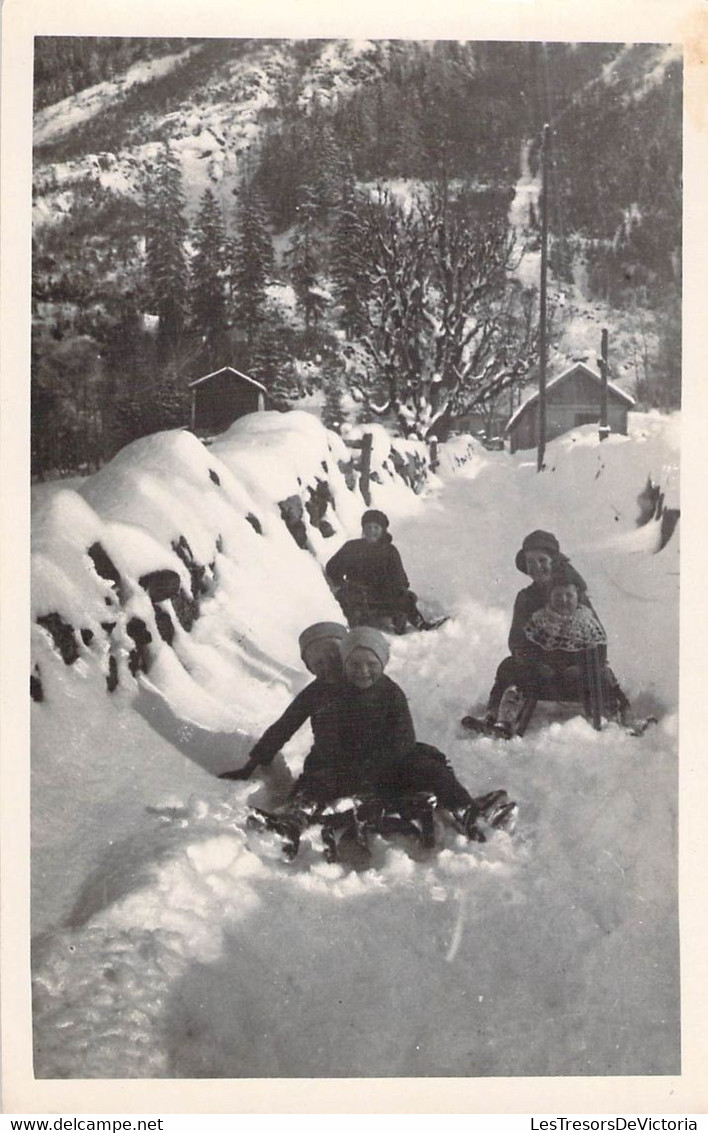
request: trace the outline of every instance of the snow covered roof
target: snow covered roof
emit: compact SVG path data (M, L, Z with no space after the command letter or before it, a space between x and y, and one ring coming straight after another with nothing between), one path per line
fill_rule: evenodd
M195 387L219 374L225 373L229 373L256 387L264 393L268 393L266 389L261 383L230 366L226 366L219 369L189 383L190 388Z
M579 362L573 365L549 381L546 386L546 393L565 380L570 375L580 370L600 385L602 381L600 374L583 363ZM538 400L539 394L538 389L524 402L520 405L509 420L506 426L506 431L510 430L523 413L534 403ZM608 381L607 386L608 390L625 402L629 406L635 406L634 398L612 382Z

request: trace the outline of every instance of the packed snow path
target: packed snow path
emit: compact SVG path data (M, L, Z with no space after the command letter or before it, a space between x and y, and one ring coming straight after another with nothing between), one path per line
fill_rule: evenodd
M679 1068L677 879L676 874L677 538L656 555L656 531L635 528L636 496L649 472L665 471L677 454L672 421L651 418L630 440L615 438L600 447L586 430L552 445L547 472L538 477L530 459L482 453L407 515L388 504L393 532L413 585L424 599L453 615L441 630L394 639L390 672L408 694L420 738L442 748L474 794L503 785L521 806L517 833L474 845L448 830L434 855L379 840L372 869L358 874L324 862L314 840L290 866L282 861L277 840L244 834L246 802L265 798L263 781L235 785L206 779L187 798L153 802L154 844L143 841L130 860L120 854L83 894L73 927L48 934L37 946L37 1072L42 1076L299 1077L668 1074ZM662 723L638 741L614 726L599 734L578 718L537 727L508 745L462 735L457 721L465 711L482 705L496 664L503 657L511 604L524 579L513 566L522 535L536 526L551 529L590 583L593 601L609 631L611 661L639 711L660 710ZM204 733L194 727L182 730L180 751L203 758ZM303 736L286 750L294 773L308 748ZM282 762L271 773L274 793L286 789L288 777ZM167 727L151 743L174 743ZM219 750L227 745L224 733L213 736Z

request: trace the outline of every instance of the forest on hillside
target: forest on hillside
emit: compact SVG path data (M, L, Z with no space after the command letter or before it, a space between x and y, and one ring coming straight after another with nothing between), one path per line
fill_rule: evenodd
M169 38L74 36L38 36L35 41L34 62L34 110L39 110L120 73L136 62L184 50L194 41L183 38Z
M175 130L186 105L224 102L235 65L248 62L251 41L37 39L35 72L37 110L156 54L185 53L178 67L109 101L91 120L36 144L34 204L61 191L66 168L76 165L68 211L35 224L33 246L32 426L34 474L97 466L125 443L145 433L189 423L189 381L229 363L262 381L277 408L319 393L323 420L332 426L354 411L363 420L382 416L403 432L442 436L458 414L493 409L501 394L521 390L535 377L538 352L537 295L514 274L521 253L538 248L539 216L531 207L520 238L508 221L525 142L536 170L543 122L552 123L551 262L555 280L632 317L642 329L645 351L636 391L645 405L674 406L680 399L681 67L673 61L652 84L642 80L655 64L655 45L548 45L512 43L376 43L350 60L344 85L341 67L328 66L326 41L272 42L273 58L281 60L273 98L259 109L257 137L233 178L208 184L190 210L185 172L175 153ZM107 175L119 160L131 167L135 191L126 191ZM156 158L138 165L134 154L147 145L157 146ZM261 67L272 45L258 45Z

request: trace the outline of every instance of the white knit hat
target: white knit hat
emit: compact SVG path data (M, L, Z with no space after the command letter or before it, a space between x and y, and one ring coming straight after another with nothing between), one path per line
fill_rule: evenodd
M355 648L366 648L375 654L384 668L389 660L389 645L384 635L373 627L365 626L352 628L342 643L341 648L343 660L345 661Z
M333 638L342 641L347 635L347 628L339 623L329 622L319 622L308 627L299 635L299 645L301 657L303 656L306 649L316 640Z

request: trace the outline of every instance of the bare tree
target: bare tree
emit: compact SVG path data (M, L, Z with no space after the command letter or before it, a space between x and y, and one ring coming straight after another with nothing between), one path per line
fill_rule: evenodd
M537 337L532 298L510 277L515 264L514 236L503 218L471 222L450 203L444 191L404 208L383 191L369 209L367 240L359 252L368 283L367 305L368 329L363 341L373 366L359 384L360 393L374 413L394 412L406 431L426 435L443 427L451 415L485 403L526 376L536 357Z

